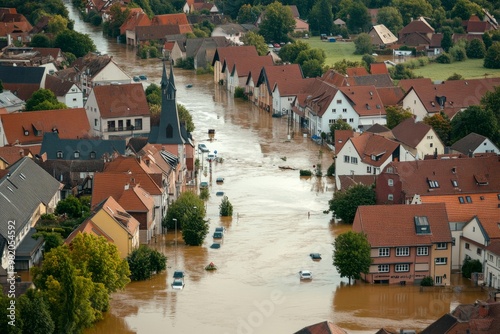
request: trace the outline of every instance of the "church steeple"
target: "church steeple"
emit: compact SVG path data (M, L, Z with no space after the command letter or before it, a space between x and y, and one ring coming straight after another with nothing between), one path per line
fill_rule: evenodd
M185 144L181 134L176 99L176 91L172 64L170 64L170 75L167 79L166 70L166 66L164 62L161 84L162 102L159 126L152 127L149 137L148 142L155 144Z

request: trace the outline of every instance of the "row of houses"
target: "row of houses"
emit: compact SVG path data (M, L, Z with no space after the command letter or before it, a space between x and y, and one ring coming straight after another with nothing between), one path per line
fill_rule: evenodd
M102 236L117 245L123 259L142 243L149 243L159 234L163 233L162 220L166 215L169 204L189 188L188 184L194 177L194 145L191 136L180 121L177 110L175 80L172 66L168 75L164 65L161 84L162 92L162 107L159 123L151 127L149 132L127 142L123 139L93 139L90 135L92 130L84 108L17 113L1 115L1 133L10 138L12 132L23 125L28 133L29 140L0 148L0 159L2 168L0 172L0 214L3 218L0 227L0 255L2 268L6 269L8 264L9 223L15 225L16 270L28 269L40 260L43 248L43 240L30 238L40 217L46 213L53 213L58 202L68 196L91 195L91 215L68 238L67 243L78 233L91 233ZM113 85L99 87L115 88Z

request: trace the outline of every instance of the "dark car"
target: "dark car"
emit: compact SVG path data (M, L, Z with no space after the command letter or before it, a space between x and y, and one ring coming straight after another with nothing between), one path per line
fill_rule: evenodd
M184 277L184 272L182 271L175 271L173 275L173 278L176 279L183 279Z
M215 239L222 239L223 237L223 233L221 232L214 232L213 237Z
M310 256L313 260L321 260L321 255L318 253L311 253Z

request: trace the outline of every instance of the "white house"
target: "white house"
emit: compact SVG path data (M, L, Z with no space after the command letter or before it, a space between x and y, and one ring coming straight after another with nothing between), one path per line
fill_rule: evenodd
M500 288L500 241L495 241L486 247L486 264L484 270L485 276L484 274L485 283L490 287L498 289Z
M84 104L83 97L83 93L81 89L74 83L68 80L64 80L55 76L51 75L47 75L45 81L45 87L53 92L59 102L63 103L70 108L83 108Z
M342 188L339 176L344 175L378 175L391 161L406 161L409 157L404 148L401 144L397 142L376 134L368 132L364 132L359 136L349 138L337 153L336 158L336 180L337 190Z
M500 154L500 149L488 138L484 136L475 133L471 133L454 143L451 147L452 150L463 154L468 155L482 153L493 153Z
M272 96L273 112L279 112L290 115L296 100L299 96L305 94L309 88L310 84L311 86L315 80L314 78L299 78L295 79L277 82L276 83L272 92ZM293 114L294 119L295 123L301 121L298 119L296 114Z
M395 139L403 144L408 151L417 159L422 159L427 155L440 154L444 154L444 145L432 127L422 122L415 122L414 118L409 118L400 123L392 129L392 133Z
M137 84L109 85L94 87L85 105L85 108L90 125L92 134L103 139L110 139L110 137L132 137L138 135L147 135L150 131L150 114L144 90L142 84L138 83Z
M236 87L245 87L247 82L248 76L251 70L255 69L260 71L263 66L273 65L273 61L272 57L268 56L256 56L254 57L244 57L236 60L232 68L225 67L227 75L226 86L228 91L234 93Z
M476 215L465 225L463 229L462 234L460 241L460 252L459 263L462 265L465 259L474 260L479 260L483 266L483 270L485 269L486 261L486 248L490 243L490 237L487 232L480 220Z

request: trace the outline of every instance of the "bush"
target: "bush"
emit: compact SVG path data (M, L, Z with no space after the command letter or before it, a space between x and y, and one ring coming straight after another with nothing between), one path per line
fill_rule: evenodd
M458 45L454 45L451 49L450 47L449 53L452 57L454 61L463 61L467 59L466 51L465 48Z
M312 174L311 170L300 170L300 176L312 176Z
M245 96L245 91L243 87L236 87L235 90L234 94L234 98L244 98Z
M462 268L462 277L470 279L473 272L482 272L482 265L480 261L479 260L465 259Z
M478 39L474 39L468 43L466 50L467 53L467 57L473 59L481 59L485 57L486 53L486 49L485 45L483 41Z
M452 61L452 59L450 55L446 53L444 53L442 54L436 58L436 62L443 64L450 64Z
M139 248L134 250L127 258L131 274L131 279L136 281L149 279L155 273L161 272L166 269L166 263L167 259L165 255L142 244Z
M220 216L226 217L228 216L232 216L233 212L233 207L231 203L229 201L227 196L224 196L219 206L220 212L219 210Z
M420 57L419 59L418 57L418 61L421 68L422 67L427 65L431 62L430 61L428 57Z
M334 176L335 174L335 162L333 162L327 170L327 176Z
M423 278L420 284L422 286L434 286L434 281L432 277L431 276L427 276Z

